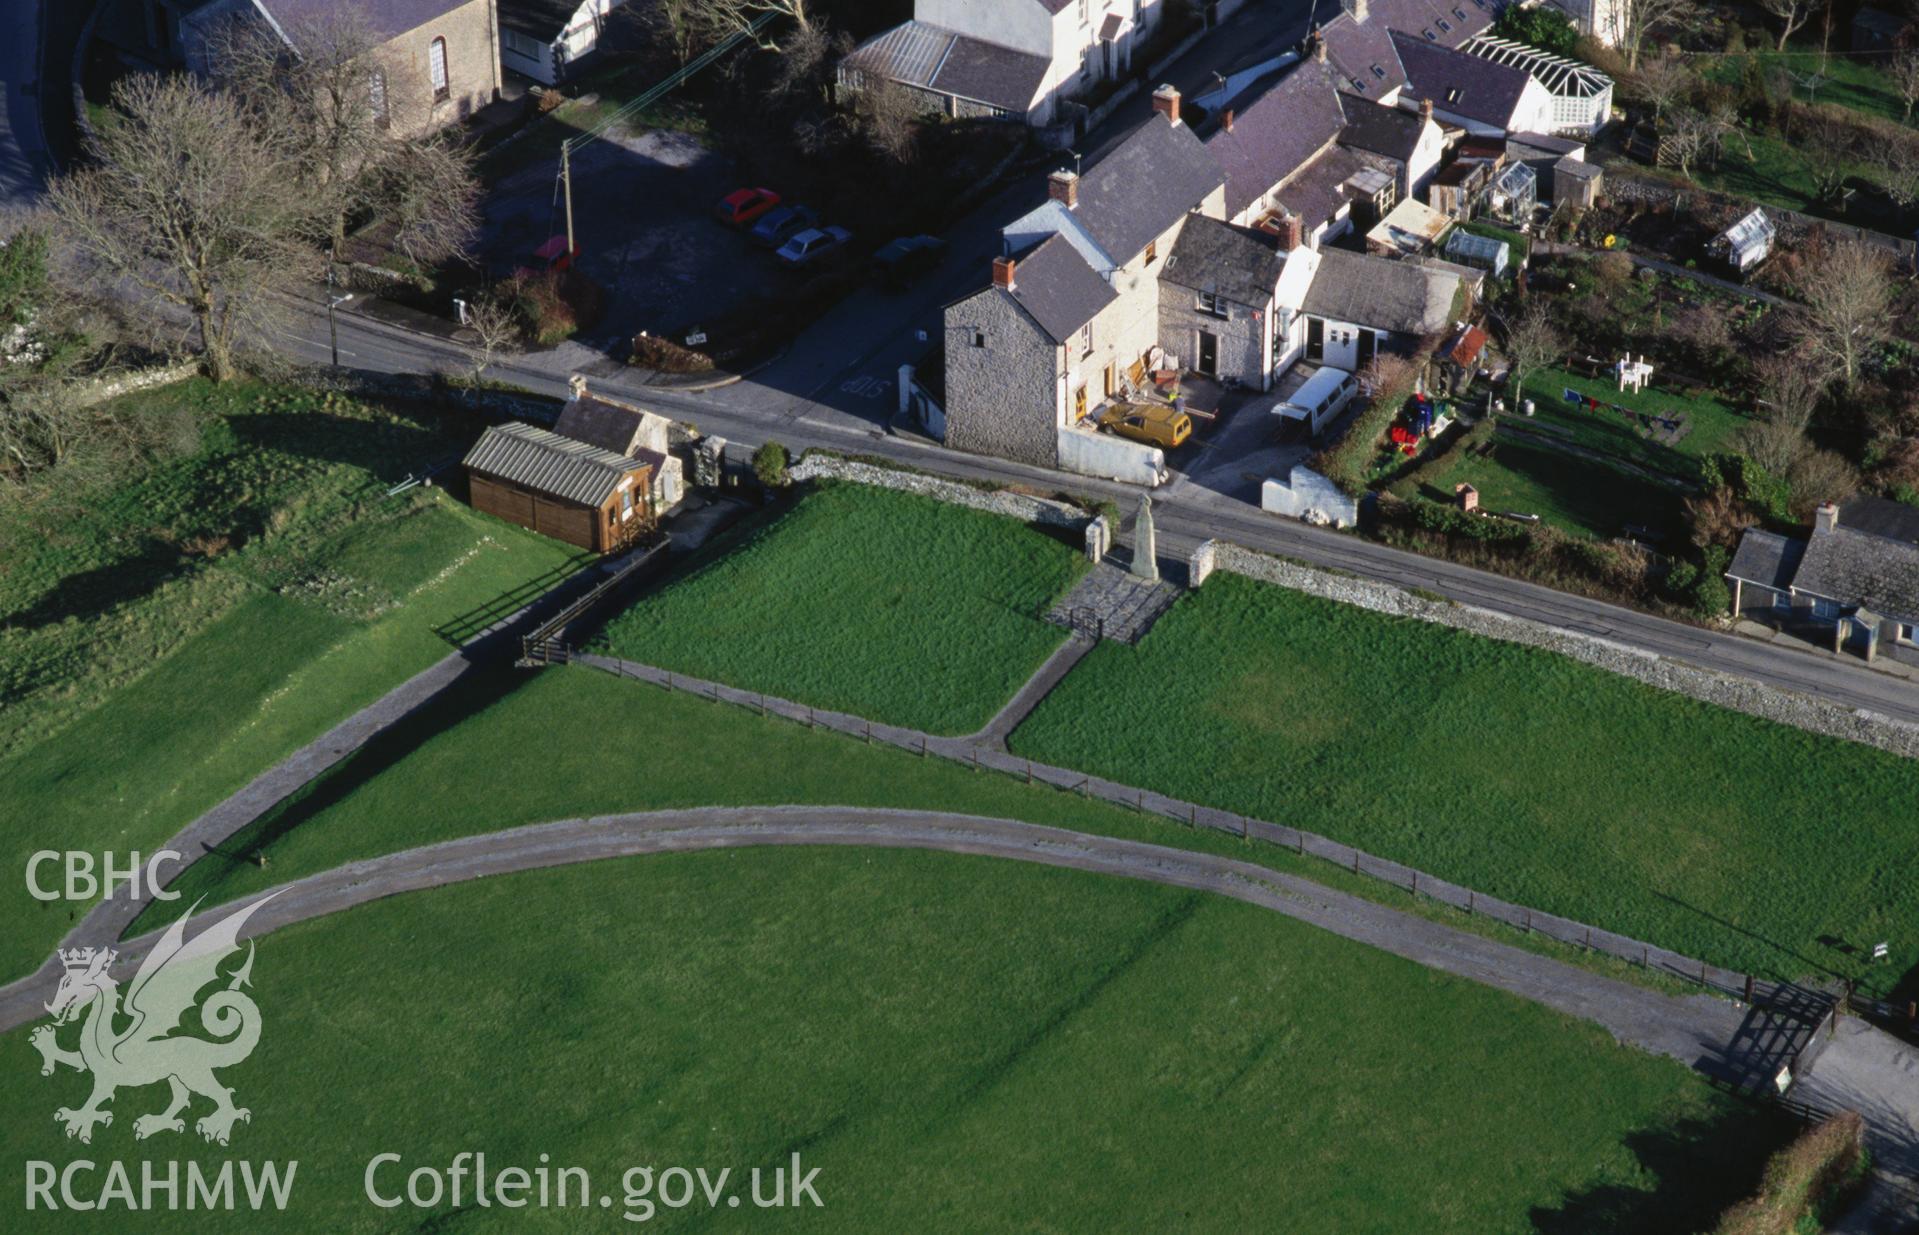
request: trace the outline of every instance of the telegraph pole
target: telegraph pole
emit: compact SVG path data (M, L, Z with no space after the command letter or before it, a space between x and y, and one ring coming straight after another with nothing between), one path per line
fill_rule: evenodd
M566 237L568 262L570 266L575 250L573 201L570 171L570 150L572 142L570 138L561 144L561 174L565 204Z

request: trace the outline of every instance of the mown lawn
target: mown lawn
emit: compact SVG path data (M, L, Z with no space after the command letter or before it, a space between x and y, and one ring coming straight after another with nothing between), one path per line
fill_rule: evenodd
M739 1206L753 1224L816 1230L1284 1230L1359 1233L1694 1231L1749 1188L1784 1130L1669 1062L1620 1047L1599 1029L1236 902L1187 891L986 859L914 852L780 849L643 857L516 875L389 899L266 937L251 973L265 1028L254 1056L220 1074L253 1115L224 1150L186 1137L134 1142L132 1117L164 1104L164 1087L123 1090L91 1147L64 1139L50 1112L83 1097L83 1077L28 1075L0 1093L0 1140L16 1180L27 1160L299 1161L286 1214L143 1214L142 1230L610 1230L648 1212L623 1194L627 1167L732 1169L732 1190L750 1199L745 1173L801 1159L825 1207L772 1212ZM488 1168L585 1167L599 1211L480 1208L374 1209L362 1190L370 1158L398 1154L375 1178L383 1194L399 1190L414 1167L444 1168L461 1152L485 1152ZM651 1224L675 1230L714 1225L705 1204L653 1212ZM72 1214L34 1214L35 1230L80 1229ZM19 1030L4 1043L10 1058L33 1057Z
M609 623L603 642L616 655L745 688L937 733L964 734L982 727L1066 636L1042 614L1085 568L1083 558L1064 542L1013 520L870 486L826 484L752 528Z
M1886 990L1919 961L1919 942L1905 926L1918 912L1919 766L1873 749L1827 739L1655 690L1558 656L1353 608L1228 575L1182 600L1135 649L1104 643L1082 662L1012 737L1015 752L1327 834L1480 890L1742 969L1785 976L1858 970L1867 989ZM1864 967L1851 951L1891 940L1893 963Z
M572 550L470 511L435 487L385 499L390 481L460 444L435 428L344 400L260 386L221 390L196 384L131 400L126 414L146 414L160 397L195 401L208 420L197 451L161 464L133 483L99 494L43 538L19 537L0 581L0 656L7 822L0 836L0 865L21 872L28 854L41 848L151 852L182 826L282 757L451 650L451 642L525 586L571 569ZM36 964L86 905L32 901L16 873L16 895L0 898L0 971L12 975Z
M1620 535L1626 524L1665 530L1675 528L1683 511L1681 491L1628 474L1602 463L1539 443L1539 439L1495 436L1492 454L1469 456L1456 449L1429 471L1393 486L1394 493L1444 502L1455 501L1455 485L1468 482L1478 490L1481 510L1539 515L1544 522L1576 535L1605 538Z
M1696 474L1697 460L1730 449L1730 438L1751 419L1730 405L1708 394L1685 396L1654 388L1636 392L1619 391L1616 381L1606 378L1585 378L1561 369L1546 369L1527 376L1526 393L1535 400L1536 412L1533 423L1562 431L1578 444L1644 467L1689 478ZM1640 423L1610 409L1615 406L1647 416L1672 418L1684 413L1689 419L1690 431L1672 445L1639 435ZM1568 388L1600 401L1601 410L1594 412L1568 402L1563 395Z

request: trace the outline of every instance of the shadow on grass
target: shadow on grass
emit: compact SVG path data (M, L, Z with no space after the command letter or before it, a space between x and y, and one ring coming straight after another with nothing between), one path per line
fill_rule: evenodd
M1670 1126L1632 1132L1623 1140L1649 1182L1642 1187L1611 1183L1574 1191L1557 1208L1534 1208L1529 1217L1539 1235L1616 1235L1620 1233L1685 1235L1710 1228L1722 1212L1757 1189L1765 1160L1795 1134L1799 1125L1782 1111L1756 1104L1729 1102L1717 1117L1684 1119Z
M1845 978L1845 974L1795 948L1756 932L1663 891L1659 891L1654 894L1669 904L1692 913L1714 924L1762 944L1782 956L1791 958L1806 967L1806 972L1815 972L1832 978Z
M544 572L434 627L434 633L451 646L461 647L490 627L513 615L584 569L594 560L595 554L580 551Z
M217 905L243 893L248 873L262 869L257 860L263 855L270 864L275 844L407 759L435 738L509 697L531 679L531 671L475 665L450 685L353 754L217 846L207 845L171 887L191 900L202 898ZM126 930L130 938L162 924L172 911L170 904L155 902Z

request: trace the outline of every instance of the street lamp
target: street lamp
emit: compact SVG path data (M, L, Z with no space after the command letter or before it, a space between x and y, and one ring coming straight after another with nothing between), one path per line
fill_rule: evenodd
M337 308L353 299L353 293L349 292L335 297L332 291L335 283L335 269L330 262L327 271L327 304L332 366L338 369L340 361L335 313Z

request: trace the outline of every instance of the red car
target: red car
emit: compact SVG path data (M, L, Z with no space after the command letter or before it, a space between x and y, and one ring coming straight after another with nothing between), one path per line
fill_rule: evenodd
M735 227L742 227L752 222L779 204L781 199L777 193L765 188L738 189L722 199L715 207L715 214L722 222Z

